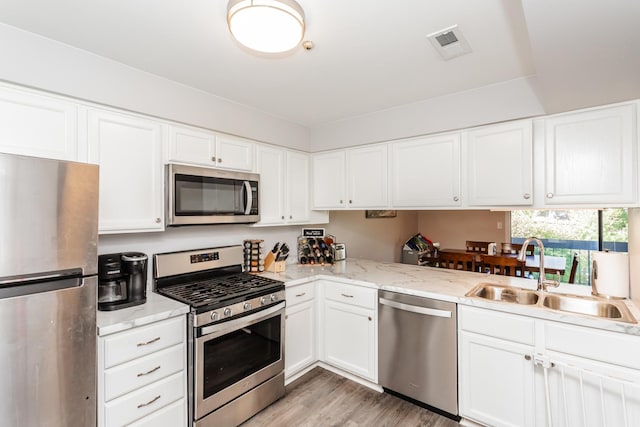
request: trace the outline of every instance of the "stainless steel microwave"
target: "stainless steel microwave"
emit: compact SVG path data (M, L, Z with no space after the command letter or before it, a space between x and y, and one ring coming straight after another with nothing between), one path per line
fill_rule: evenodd
M167 225L172 226L208 224L235 223L254 223L260 220L258 205L259 174L219 170L215 169L174 164L168 164L167 169Z

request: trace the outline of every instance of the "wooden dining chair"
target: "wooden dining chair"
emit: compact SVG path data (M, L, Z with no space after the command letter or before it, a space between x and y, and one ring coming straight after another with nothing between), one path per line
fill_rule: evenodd
M469 253L455 252L439 251L439 268L445 268L458 270L471 271L476 271L476 255Z
M578 265L579 261L577 252L575 252L574 251L572 264L568 281L568 283L572 284L574 283Z
M473 252L485 254L488 254L488 245L493 242L471 241L466 241L466 248L467 252Z
M523 245L521 244L507 242L501 243L501 255L518 255ZM527 248L526 253L527 256L534 256L534 246L529 245Z
M493 256L489 255L482 255L482 271L492 274L511 276L518 276L522 277L524 272L525 262L523 261L518 261L517 258L510 256L503 256L497 255Z

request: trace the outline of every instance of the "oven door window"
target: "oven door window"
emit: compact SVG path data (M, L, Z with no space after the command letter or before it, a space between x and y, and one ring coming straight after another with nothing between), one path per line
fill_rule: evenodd
M184 216L235 215L240 215L244 213L245 198L243 190L243 181L228 179L176 174L174 183L175 187L175 216Z
M281 359L281 320L282 316L278 315L211 340L204 343L203 356L203 400L229 386L274 363Z

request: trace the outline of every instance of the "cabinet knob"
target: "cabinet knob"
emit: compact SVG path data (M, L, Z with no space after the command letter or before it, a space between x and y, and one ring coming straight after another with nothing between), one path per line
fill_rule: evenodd
M291 216L290 214L289 219L293 219L292 214Z
M288 315L285 315L285 320L288 319Z
M349 204L352 204L352 200L349 200Z
M525 360L530 361L532 359L531 355L524 355Z
M156 218L155 221L156 223L160 223L161 222L161 218Z
M372 321L372 317L370 315L368 318L369 321Z
M222 159L220 158L218 158L217 162L220 163L222 163Z
M458 196L454 196L453 199L454 203L455 202L459 201L459 197Z
M530 200L531 195L528 193L524 193L523 196L523 198L528 200L529 198Z
M281 215L281 219L284 220L285 218L284 214L282 217Z
M546 197L549 198L553 198L554 194L551 192L550 192L546 194Z
M342 198L339 202L341 205L343 202Z
M212 162L214 162L215 164L216 160L216 157L215 156L211 158Z

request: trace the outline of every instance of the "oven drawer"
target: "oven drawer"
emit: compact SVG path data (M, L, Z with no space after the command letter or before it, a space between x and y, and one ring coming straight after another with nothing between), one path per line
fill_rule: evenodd
M184 397L185 380L182 372L160 380L150 385L121 397L113 400L105 404L105 417L106 425L111 426L120 426L125 425L148 415Z
M376 309L377 305L377 290L375 289L359 286L335 282L327 281L324 286L326 298L332 300L369 309Z
M174 318L154 323L150 325L137 328L109 336L105 337L104 342L104 367L107 368L138 358L168 347L184 342L186 330L185 320L184 315Z
M307 301L312 300L314 296L315 289L314 282L310 282L304 284L288 287L285 292L285 296L287 304L287 306L291 306Z
M104 376L104 391L105 401L109 401L122 395L145 386L153 382L185 369L184 363L186 350L184 344L179 344L152 354L120 365L106 370Z

